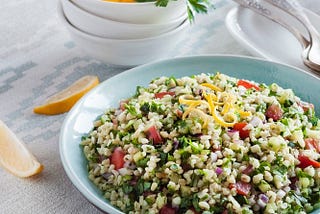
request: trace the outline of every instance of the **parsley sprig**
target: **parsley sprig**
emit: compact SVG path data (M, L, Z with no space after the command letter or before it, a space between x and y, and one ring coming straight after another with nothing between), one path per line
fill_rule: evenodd
M208 9L213 7L212 2L211 4L210 0L187 0L187 9L188 17L190 21L194 21L194 17L195 13L199 13L206 14L208 11ZM159 0L157 1L161 1L163 0Z
M210 8L213 8L213 4L209 1L211 0L186 0L187 6L187 11L188 17L190 21L194 21L195 15L197 13L199 13L206 14ZM155 5L161 7L165 7L168 5L169 1L178 1L176 0L155 0ZM138 2L150 2L154 1L154 0L135 0Z

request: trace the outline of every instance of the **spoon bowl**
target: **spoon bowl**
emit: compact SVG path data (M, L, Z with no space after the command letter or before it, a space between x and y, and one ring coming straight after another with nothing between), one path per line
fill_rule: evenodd
M298 1L294 0L289 0L291 1L285 0L268 0L266 1L270 3L286 12L295 18L303 24L306 29L307 29L310 40L309 44L305 44L306 46L302 52L302 57L304 64L313 70L320 72L320 34L317 30L312 24L308 17L306 15L303 10L303 8Z
M309 44L309 46L304 49L302 53L302 57L304 64L313 70L317 72L320 72L320 47L319 43L312 43L314 44Z

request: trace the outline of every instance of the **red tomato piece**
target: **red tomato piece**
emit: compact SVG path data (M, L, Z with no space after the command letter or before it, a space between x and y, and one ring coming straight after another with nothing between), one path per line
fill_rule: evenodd
M305 101L301 101L297 104L302 107L303 111L306 112L310 109L314 110L312 109L314 109L314 105L312 103L304 102Z
M271 118L274 120L272 121L277 121L282 118L283 114L283 112L280 106L276 105L277 104L273 104L269 106L266 111L265 114L267 118Z
M159 131L157 130L156 126L151 126L148 130L148 139L154 143L152 144L161 144L162 142L162 138Z
M320 153L320 141L316 139L312 138L307 138L303 141L305 141L305 145L306 149L318 151L316 152Z
M160 92L155 94L155 98L157 98L161 99L166 95L174 96L176 94L173 92Z
M258 91L262 90L260 88L260 87L252 83L245 80L238 80L237 84L238 88L240 86L246 87L244 88L249 89L253 88Z
M114 165L116 170L123 168L124 164L124 158L125 154L123 150L121 149L123 148L117 147L116 147L111 155L110 159L110 163Z
M176 212L176 210L168 205L166 205L161 208L159 213L162 214L175 214Z
M299 155L298 158L298 159L300 162L300 164L298 166L301 168L305 168L309 166L313 166L315 168L320 168L320 162L318 162L309 158L309 157L303 155Z
M229 189L235 188L237 192L237 194L247 196L250 192L251 188L251 184L240 181L238 182L237 182L234 184L230 184L229 188L231 188Z
M247 123L245 122L238 122L240 123L236 123L233 127L233 130L239 131L239 135L241 139L245 139L245 138L249 137L250 133L250 130L245 129L245 126L247 126Z

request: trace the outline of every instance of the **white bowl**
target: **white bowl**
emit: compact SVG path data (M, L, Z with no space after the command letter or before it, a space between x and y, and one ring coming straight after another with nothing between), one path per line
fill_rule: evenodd
M187 11L187 7L186 0L169 1L168 5L165 7L161 7L155 6L155 2L135 3L110 2L99 0L71 0L75 4L87 11L98 16L109 19L121 22L133 23L137 24L158 23L164 23L169 21L173 19L177 19L179 17Z
M153 24L136 24L120 22L102 18L94 15L80 8L68 0L61 0L63 8L64 13L69 22L76 27L81 30L87 33L98 36L103 37L114 39L137 39L149 37L164 33L170 31L178 26L186 19L187 15L186 13L180 16L165 23Z
M124 66L134 66L146 63L152 61L169 57L170 55L170 51L175 48L177 44L184 36L185 31L189 25L189 21L186 19L183 23L173 30L157 36L143 39L129 39L127 40L111 39L95 36L82 31L70 24L63 13L61 4L59 4L58 13L63 23L67 28L71 35L75 43L90 55L106 63Z

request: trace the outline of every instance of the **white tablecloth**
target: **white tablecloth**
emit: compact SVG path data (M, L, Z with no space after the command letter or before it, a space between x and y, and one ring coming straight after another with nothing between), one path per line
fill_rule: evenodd
M57 17L57 0L16 0L12 1L2 1L0 7L0 117L27 145L32 152L45 167L42 173L34 177L26 179L19 179L0 168L0 213L8 214L27 213L99 213L99 211L84 198L70 182L64 171L60 160L58 144L60 128L66 114L54 116L43 116L34 114L32 110L34 106L41 103L49 96L66 87L79 78L88 74L98 75L101 81L123 71L125 69L105 64L87 55L73 42L68 33ZM185 39L176 47L174 55L178 56L202 54L234 54L249 55L249 53L234 40L225 27L224 20L227 12L236 4L229 0L216 0L215 5L216 9L208 15L197 16L195 24L188 28Z

